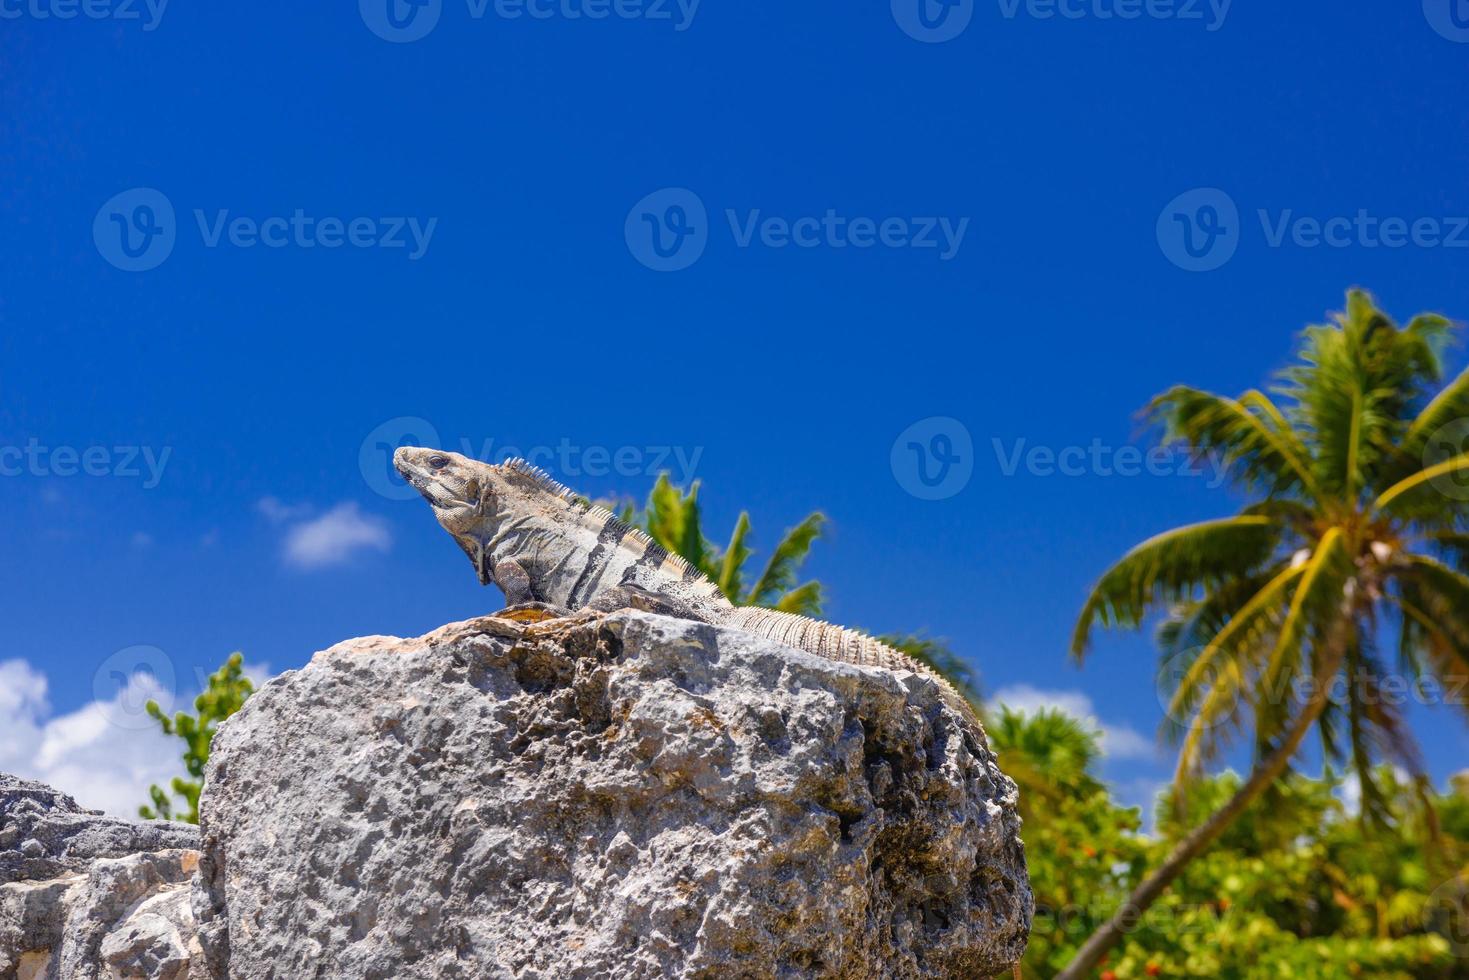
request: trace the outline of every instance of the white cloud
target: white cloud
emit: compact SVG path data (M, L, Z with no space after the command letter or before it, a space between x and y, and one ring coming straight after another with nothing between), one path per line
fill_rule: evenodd
M256 509L273 523L282 523L303 518L311 512L310 504L286 504L274 496L267 496L257 502Z
M1103 753L1111 759L1153 759L1156 754L1154 743L1130 725L1104 723L1097 715L1090 697L1078 690L1062 690L1040 689L1027 684L1016 684L1001 689L993 696L996 701L1020 712L1032 713L1041 708L1058 709L1089 724L1101 733L1100 743Z
M348 502L339 505L317 518L292 526L287 532L286 557L289 562L302 567L313 568L345 562L361 549L388 550L392 539L385 524L377 518L362 514L356 503Z
M143 549L150 547L154 542L154 538L149 533L142 531L135 531L131 537L130 542L134 548Z
M138 806L148 801L147 787L154 783L165 785L175 774L182 774L179 742L163 735L155 723L141 724L136 715L144 700L163 694L152 674L135 673L112 700L92 702L75 711L53 717L47 699L47 679L23 659L0 662L0 771L40 780L74 797L81 805L125 817L136 817Z
M177 696L151 670L136 670L120 675L123 681L112 698L92 701L72 712L54 716L47 699L47 677L23 659L0 662L0 771L43 782L75 798L82 806L135 820L138 806L149 802L148 788L156 783L166 789L174 776L184 774L181 741L165 735L142 707L149 698L157 700L169 714L178 709L193 711L194 692ZM271 676L268 663L246 663L245 672L258 689ZM207 680L202 672L198 677L200 688Z

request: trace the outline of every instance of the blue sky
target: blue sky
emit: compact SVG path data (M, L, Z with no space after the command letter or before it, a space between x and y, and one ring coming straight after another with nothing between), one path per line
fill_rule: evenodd
M233 649L277 672L342 639L368 633L413 634L496 607L420 501L395 499L383 447L426 430L447 447L547 449L546 466L587 494L645 494L659 465L700 478L711 529L750 508L761 545L817 507L834 521L808 568L828 585L830 618L876 629L923 629L951 639L993 692L1090 711L1110 728L1108 774L1135 800L1170 771L1148 744L1161 714L1147 636L1104 637L1082 671L1064 653L1073 618L1096 574L1132 543L1171 526L1228 512L1235 502L1175 460L1138 463L1138 407L1175 381L1231 392L1262 384L1289 358L1295 334L1363 284L1399 317L1427 308L1469 318L1465 105L1469 43L1448 5L1093 0L833 4L431 0L426 7L262 2L243 6L89 0L3 0L0 54L0 446L12 448L0 486L0 587L7 625L0 713L10 747L0 767L38 772L97 805L123 806L134 785L173 767L135 717L140 663L183 699ZM1436 775L1464 766L1464 725L1444 712L1415 712Z

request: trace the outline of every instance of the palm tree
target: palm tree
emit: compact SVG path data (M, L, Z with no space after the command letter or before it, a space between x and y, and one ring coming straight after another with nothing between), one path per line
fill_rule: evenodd
M1343 763L1361 779L1364 807L1370 816L1385 805L1374 765L1386 759L1421 774L1416 745L1389 693L1400 675L1454 683L1469 673L1469 518L1463 475L1469 473L1469 453L1462 452L1469 416L1469 370L1430 397L1441 378L1441 349L1451 326L1443 317L1422 314L1401 328L1356 289L1333 322L1305 330L1297 364L1282 374L1283 409L1259 390L1232 399L1181 385L1161 395L1150 406L1165 440L1226 461L1237 487L1255 500L1236 516L1178 528L1139 544L1103 575L1080 613L1072 651L1081 660L1095 626L1137 628L1156 610L1166 614L1158 636L1172 690L1164 730L1181 744L1174 789L1176 799L1237 732L1252 722L1255 764L1235 795L1185 837L1108 923L1094 933L1059 977L1080 978L1118 941L1128 917L1138 915L1253 802L1280 778L1313 727L1319 732L1326 760Z
M717 584L728 599L736 605L755 605L803 615L814 615L820 611L822 592L820 582L810 581L797 585L798 573L816 539L822 534L828 520L821 512L813 512L781 537L759 577L747 584L745 566L753 554L750 544L751 523L747 512L741 511L727 545L721 548L704 536L698 502L699 482L695 480L686 493L671 484L666 473L659 476L642 514L630 504L622 505L619 516L626 522L642 528L661 546L687 560Z

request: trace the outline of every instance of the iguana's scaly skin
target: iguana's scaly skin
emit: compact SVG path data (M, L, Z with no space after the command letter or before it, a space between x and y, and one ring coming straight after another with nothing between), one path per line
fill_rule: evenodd
M452 535L474 564L481 584L498 584L511 604L542 603L569 611L590 607L609 610L633 604L639 592L660 596L674 613L712 624L734 627L831 660L920 674L935 680L948 703L967 719L974 720L971 706L944 678L914 659L858 631L767 608L734 606L702 572L603 508L592 505L521 459L494 466L449 452L405 446L394 453L395 468L429 501L440 524Z

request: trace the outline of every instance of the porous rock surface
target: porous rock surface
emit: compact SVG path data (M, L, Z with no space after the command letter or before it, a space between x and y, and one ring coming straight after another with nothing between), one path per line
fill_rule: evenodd
M197 866L198 832L193 826L159 821L130 822L81 808L72 798L42 784L0 773L0 980L206 980L206 961L194 936L191 883Z
M222 728L214 743L202 807L203 849L193 908L212 977L545 978L987 977L1007 969L1024 951L1032 909L1012 782L1000 773L980 731L965 726L926 678L826 661L741 632L634 611L525 624L492 617L447 626L419 639L370 637L339 644L264 686Z

